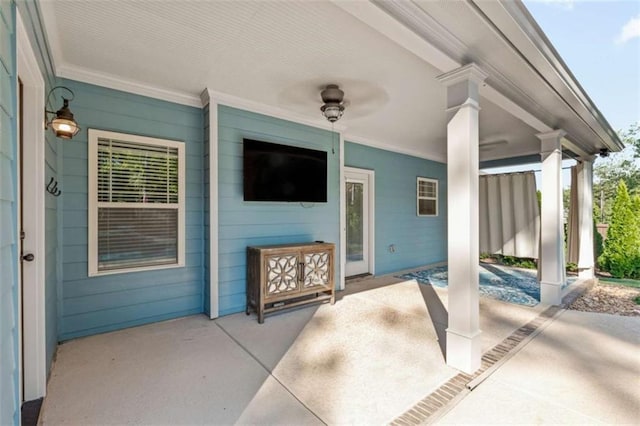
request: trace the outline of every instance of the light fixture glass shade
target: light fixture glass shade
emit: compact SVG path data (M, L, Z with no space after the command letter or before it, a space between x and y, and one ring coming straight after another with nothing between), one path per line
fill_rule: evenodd
M333 122L337 121L342 117L344 110L344 106L339 104L326 104L321 107L321 110L328 121Z
M78 133L80 129L76 121L75 121L73 113L69 110L69 100L63 97L63 107L56 112L56 117L46 124L51 126L57 137L64 139L70 139Z
M57 137L65 139L70 139L78 133L80 129L74 119L71 120L63 118L54 118L50 124L55 133Z

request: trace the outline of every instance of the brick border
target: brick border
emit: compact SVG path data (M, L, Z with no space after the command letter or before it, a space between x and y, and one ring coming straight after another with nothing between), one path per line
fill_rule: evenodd
M462 399L485 378L491 371L498 367L501 361L506 361L506 356L517 346L564 308L560 306L551 306L529 322L519 328L497 345L485 353L482 357L481 368L471 375L463 373L459 373L421 400L410 409L389 423L395 426L405 426L423 424L429 424L446 413L453 403Z
M460 373L450 379L433 392L425 397L404 413L389 423L395 426L403 426L423 424L430 424L439 418L477 386L496 369L509 358L511 351L537 331L544 324L549 321L562 310L565 309L579 297L593 287L597 282L597 278L585 280L564 296L561 305L548 308L526 324L519 328L497 345L484 354L481 361L481 368L472 375Z

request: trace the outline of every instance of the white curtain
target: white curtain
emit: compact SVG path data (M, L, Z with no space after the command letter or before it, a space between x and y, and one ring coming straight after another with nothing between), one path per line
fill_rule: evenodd
M480 210L479 214L480 238L480 252L520 257L539 258L540 214L536 193L535 176L533 172L525 172L496 175L481 175L479 180L480 188L479 198Z
M579 222L579 213L580 215L578 200L577 176L584 164L579 163L579 164L571 168L571 183L570 192L569 215L567 219L567 254L566 261L577 265L579 261L579 247L580 243Z

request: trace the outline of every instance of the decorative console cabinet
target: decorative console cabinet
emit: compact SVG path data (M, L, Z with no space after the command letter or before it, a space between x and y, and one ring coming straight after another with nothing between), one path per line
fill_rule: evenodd
M301 244L263 246L247 247L247 316L252 308L258 313L258 323L264 323L264 314L304 304L328 301L333 305L335 301L334 286L334 258L335 248L333 243L305 243Z

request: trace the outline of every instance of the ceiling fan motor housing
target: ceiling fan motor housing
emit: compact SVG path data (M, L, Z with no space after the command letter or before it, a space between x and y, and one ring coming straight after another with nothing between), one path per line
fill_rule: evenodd
M321 92L321 95L324 105L320 108L326 118L333 123L342 117L344 110L344 105L342 104L344 97L344 92L340 89L338 85L330 84Z

